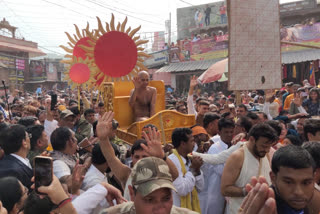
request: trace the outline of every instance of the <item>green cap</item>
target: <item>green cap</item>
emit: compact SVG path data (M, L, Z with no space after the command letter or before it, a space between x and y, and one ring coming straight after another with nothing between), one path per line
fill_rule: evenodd
M132 184L139 193L144 197L158 189L163 188L169 188L176 191L173 185L172 177L169 171L169 167L164 160L154 157L148 157L140 160L136 163L132 171Z

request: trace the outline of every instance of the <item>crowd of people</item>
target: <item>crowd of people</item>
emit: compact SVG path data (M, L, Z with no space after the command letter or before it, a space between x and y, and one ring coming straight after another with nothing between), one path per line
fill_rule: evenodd
M84 90L79 96L71 91L38 91L33 94L14 92L0 103L0 214L32 213L95 214L171 213L236 214L276 213L280 214L303 213L320 213L320 186L320 149L319 90L309 85L307 81L300 86L289 82L279 91L258 91L243 92L237 97L234 93L226 97L222 92L199 94L197 88L197 77L192 77L187 99L178 98L168 92L166 99L169 108L182 114L195 115L195 124L191 127L176 127L171 134L172 143L164 145L161 141L160 128L150 123L142 129L142 137L129 145L117 137L118 122L114 118L114 112L105 112L105 104L100 97L93 97ZM140 72L134 80L134 88L131 92L129 102L134 114L134 121L144 121L156 114L155 109L157 92L155 88L148 86L149 76L147 72ZM34 159L39 156L51 157L53 177L50 185L34 188ZM57 103L51 103L55 101L53 94L57 94ZM237 99L242 100L237 105Z

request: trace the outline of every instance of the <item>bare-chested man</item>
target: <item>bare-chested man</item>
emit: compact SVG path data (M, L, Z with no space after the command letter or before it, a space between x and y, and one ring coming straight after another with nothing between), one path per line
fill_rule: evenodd
M142 71L138 73L138 76L133 79L133 81L135 88L131 90L130 96L129 103L132 108L133 109L135 122L145 120L153 116L155 113L156 94L157 94L156 88L148 86L149 80L149 75L146 71Z

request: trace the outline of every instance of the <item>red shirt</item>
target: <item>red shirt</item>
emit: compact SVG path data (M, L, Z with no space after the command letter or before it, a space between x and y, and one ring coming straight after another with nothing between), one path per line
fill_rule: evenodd
M226 6L221 6L220 9L220 14L223 15L221 14L226 14Z

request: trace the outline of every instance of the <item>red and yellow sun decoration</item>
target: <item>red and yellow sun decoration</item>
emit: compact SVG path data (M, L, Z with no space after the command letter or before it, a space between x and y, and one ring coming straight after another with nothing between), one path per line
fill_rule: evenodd
M69 58L68 60L64 60L61 62L68 64L67 72L65 72L65 79L71 87L72 89L77 88L85 88L92 87L95 81L93 72L91 72L93 66L90 66L90 58L86 56L86 52L78 46L83 45L89 45L88 42L89 38L86 32L89 31L89 25L88 23L86 29L82 30L82 34L79 29L75 24L76 34L71 37L69 33L65 32L70 42L68 42L69 48L61 45L60 47L64 49L69 54L65 55L65 58Z
M98 29L91 31L89 29L89 25L80 32L79 28L75 25L77 34L72 37L67 33L70 48L60 46L68 53L65 57L70 59L62 62L69 64L68 70L66 73L66 78L71 85L85 85L89 88L101 89L102 82L129 81L140 71L148 69L143 64L144 58L149 57L140 46L148 42L148 40L141 40L139 36L134 35L140 30L141 26L131 30L131 27L126 28L127 18L121 23L119 21L116 27L115 24L115 19L113 13L110 23L105 23L105 28L100 20L97 16L98 25ZM90 71L90 75L88 75L88 71Z

